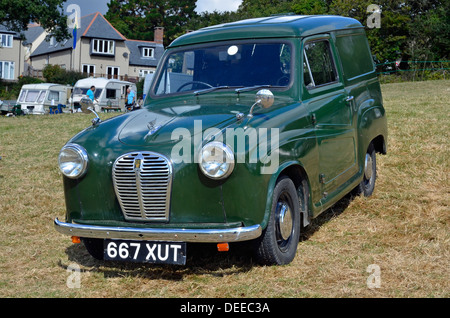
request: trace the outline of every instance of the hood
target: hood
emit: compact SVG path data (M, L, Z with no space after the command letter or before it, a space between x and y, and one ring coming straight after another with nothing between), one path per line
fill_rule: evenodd
M148 107L134 112L127 121L124 122L118 136L120 141L125 144L135 146L146 146L160 144L176 143L184 136L189 135L190 138L197 135L201 135L206 129L214 127L220 129L237 122L236 113L248 111L249 106L221 106L210 104L201 104L181 105L175 106L172 104L166 107L161 105L153 107Z

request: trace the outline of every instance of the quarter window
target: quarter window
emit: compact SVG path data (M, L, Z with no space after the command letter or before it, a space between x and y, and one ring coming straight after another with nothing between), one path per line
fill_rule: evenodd
M337 81L337 73L331 53L329 42L325 40L317 41L306 43L304 51L304 84L308 89L327 84L332 83Z

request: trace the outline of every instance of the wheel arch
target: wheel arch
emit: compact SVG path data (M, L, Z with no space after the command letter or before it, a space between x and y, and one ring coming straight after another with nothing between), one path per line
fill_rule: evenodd
M308 188L306 202L306 211L300 211L302 215L301 219L303 227L309 224L311 215L311 198L310 194L309 189L311 189L310 179L305 168L300 162L296 161L291 161L283 164L279 168L272 176L269 183L269 189L266 204L266 208L263 221L261 225L263 229L267 226L268 219L270 215L272 203L273 191L278 181L284 176L286 176L290 178L294 184L297 190L302 183L306 182Z

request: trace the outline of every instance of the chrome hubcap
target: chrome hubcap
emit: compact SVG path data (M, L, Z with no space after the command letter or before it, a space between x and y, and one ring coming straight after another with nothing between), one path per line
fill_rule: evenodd
M280 235L283 240L287 240L290 236L292 231L292 213L290 208L289 205L284 202L280 203L279 204L277 217L279 230Z
M373 161L371 155L367 153L365 157L365 171L364 169L365 178L368 180L370 180L372 176L372 169Z

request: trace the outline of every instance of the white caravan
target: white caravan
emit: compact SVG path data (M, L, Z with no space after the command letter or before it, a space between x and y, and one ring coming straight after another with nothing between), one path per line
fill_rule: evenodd
M96 111L100 111L110 109L114 109L124 111L125 109L125 104L127 93L127 88L129 87L137 94L136 86L134 83L126 81L122 81L114 79L100 78L91 77L83 79L77 81L74 87L70 102L72 107L75 112L80 108L80 101L82 97L84 97L91 86L95 86L94 99L94 106Z
M51 110L51 106L59 107L57 105L66 105L72 89L71 86L49 83L42 83L38 84L27 84L22 86L17 103L21 105L22 111L26 114L43 114L56 111L55 109ZM59 108L61 111L62 107Z

